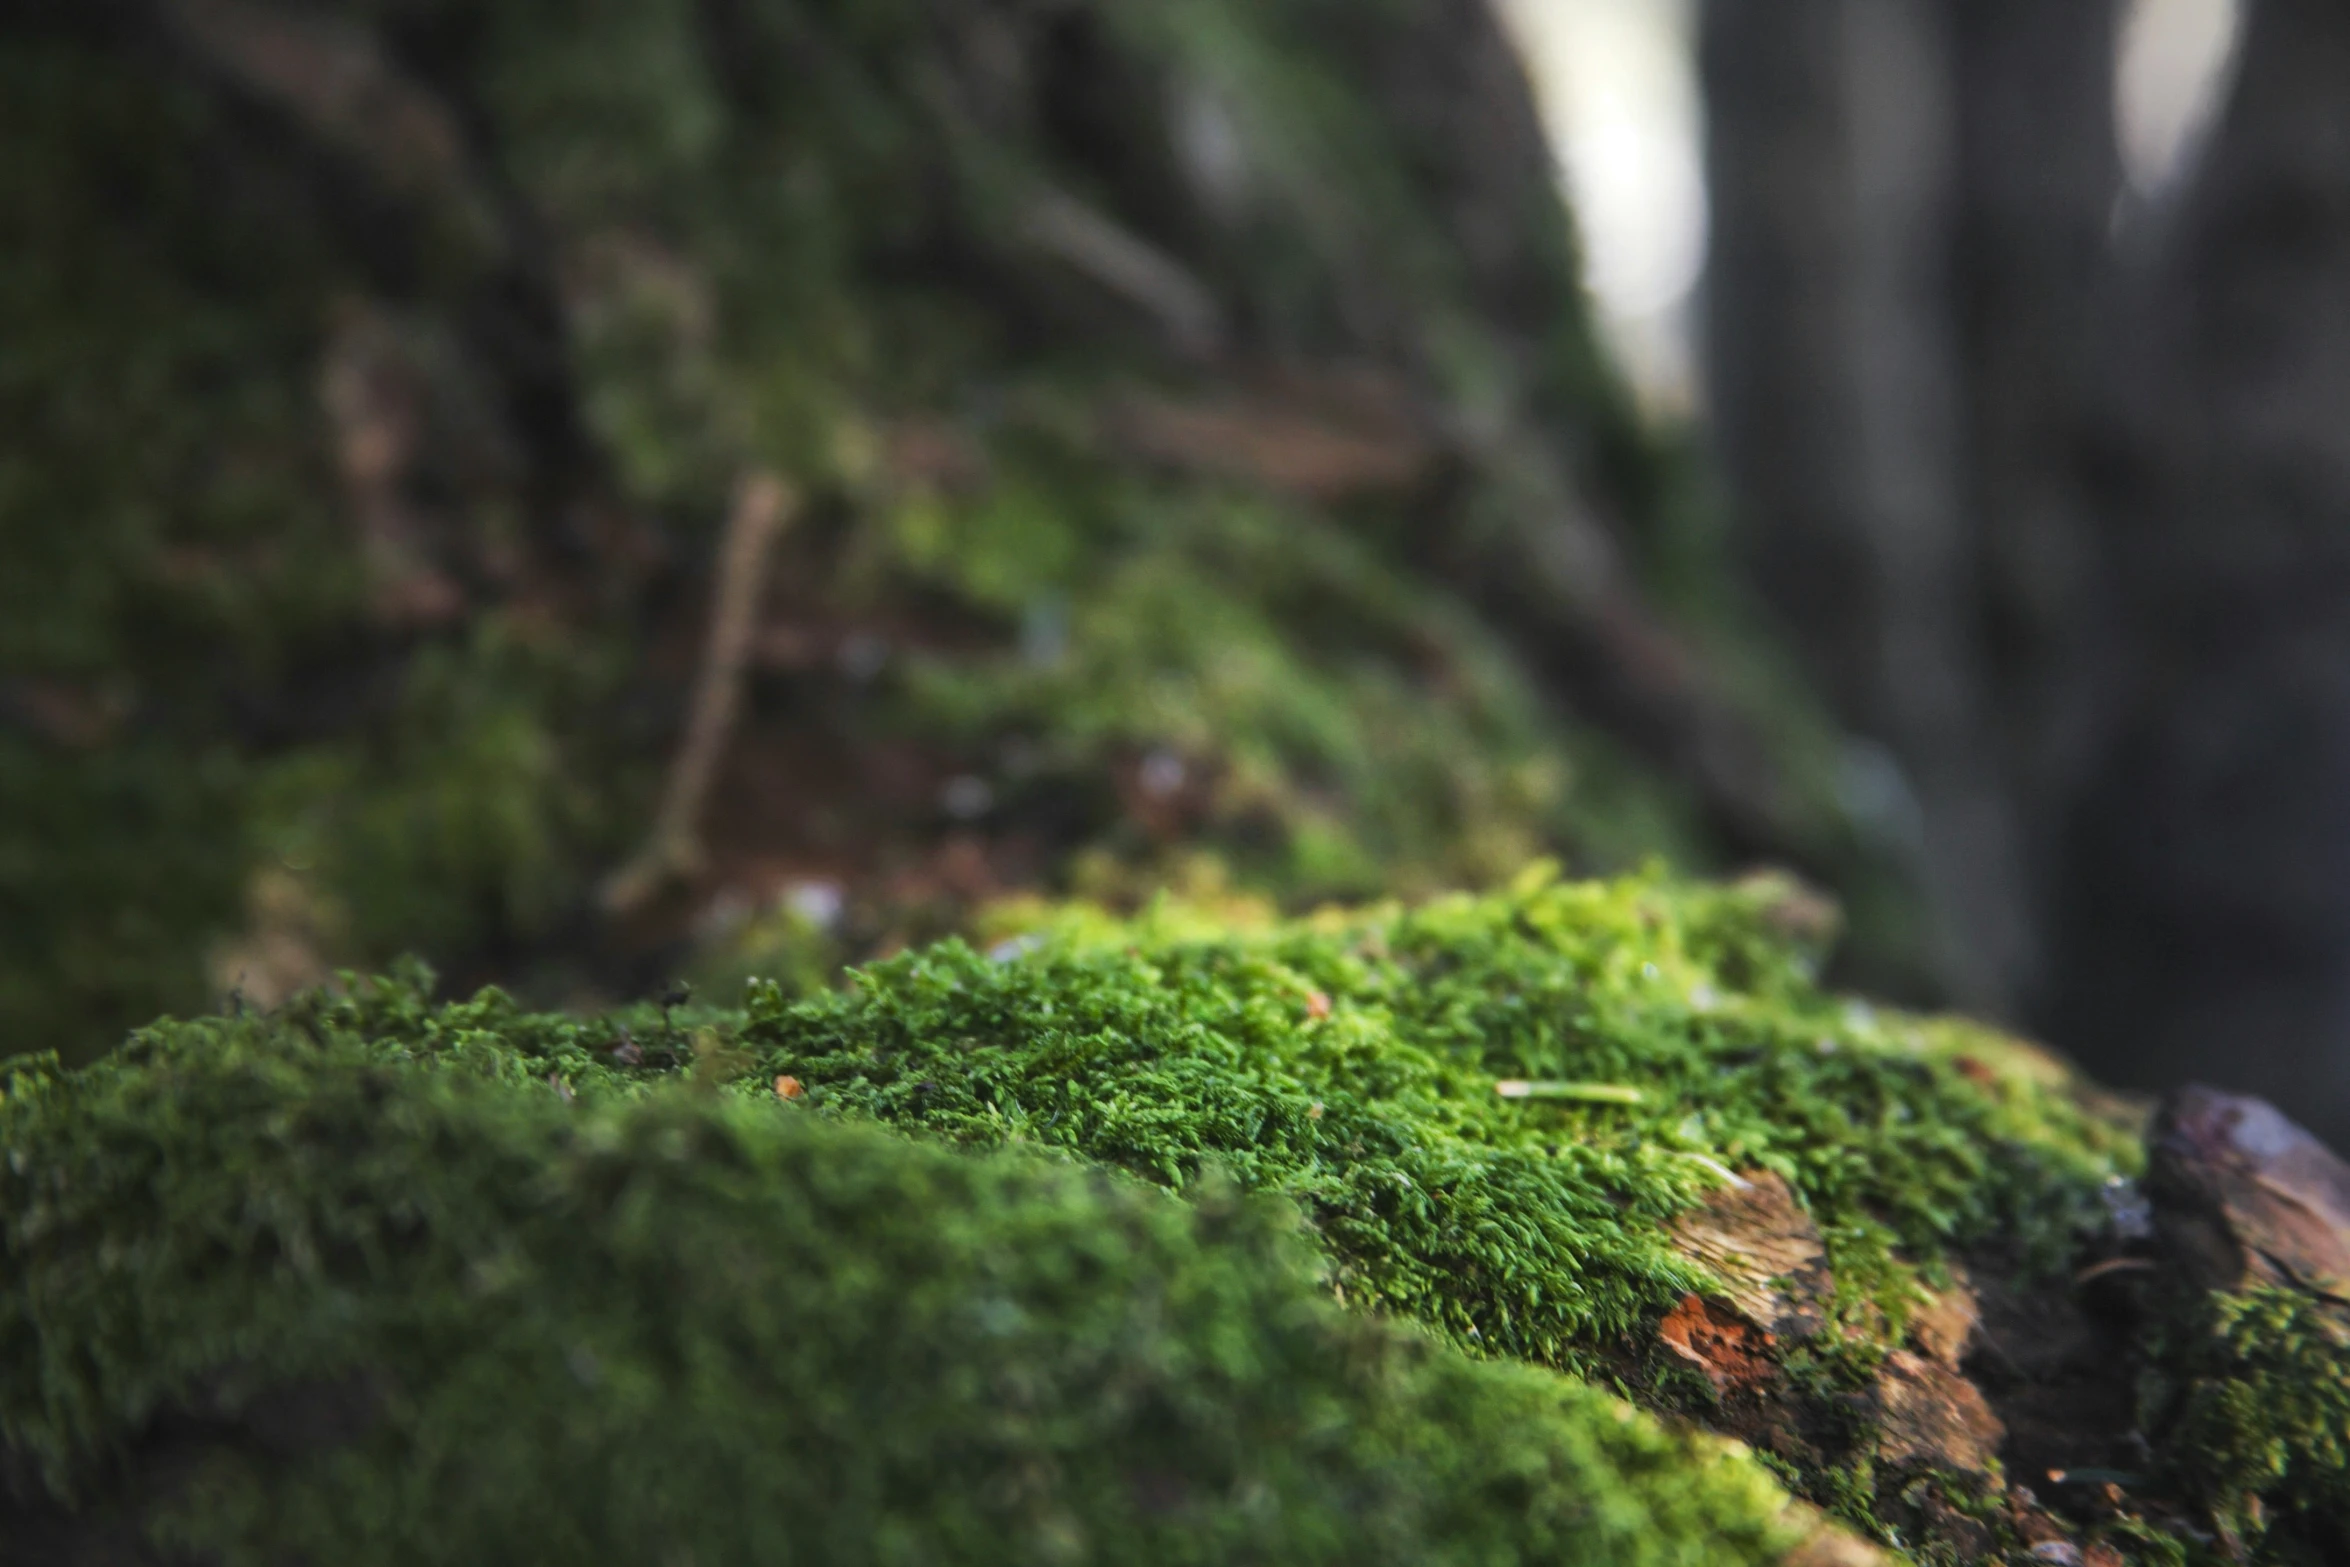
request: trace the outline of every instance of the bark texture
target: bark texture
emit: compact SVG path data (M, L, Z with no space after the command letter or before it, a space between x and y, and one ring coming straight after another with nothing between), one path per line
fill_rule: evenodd
M2227 113L2188 182L2154 206L2125 207L2113 125L2114 5L1714 2L1704 12L1716 234L1708 322L1712 397L1744 571L1855 738L1847 804L1907 848L1936 921L1943 987L1964 1005L2036 1026L2119 1082L2158 1088L2199 1072L2296 1103L2330 1136L2350 1126L2350 645L2343 633L2350 464L2350 18L2305 0L2250 4Z
M2106 704L2110 726L2072 820L2050 1020L2059 1037L2123 1082L2162 1083L2201 1071L2295 1107L2311 1125L2337 1141L2350 1126L2350 13L2312 0L2262 0L2250 13L2235 92L2200 175L2148 265L2117 352L2116 392L2131 466L2100 517L2102 556L2119 596L2116 672Z

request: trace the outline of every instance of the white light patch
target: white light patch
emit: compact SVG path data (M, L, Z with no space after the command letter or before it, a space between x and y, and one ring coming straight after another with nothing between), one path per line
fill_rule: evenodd
M2123 26L2116 76L2117 130L2124 167L2132 186L2142 195L2156 195L2172 185L2207 138L2228 83L2241 24L2240 0L2131 0Z
M1695 69L1689 0L1500 0L1500 9L1526 60L1569 190L1584 247L1585 277L1609 345L1650 406L1685 410L1694 394L1687 307L1703 266L1706 238L1701 105Z

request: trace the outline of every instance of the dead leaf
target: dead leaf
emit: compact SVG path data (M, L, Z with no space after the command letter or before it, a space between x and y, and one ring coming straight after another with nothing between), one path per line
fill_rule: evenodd
M1158 395L1130 396L1113 413L1113 434L1130 452L1168 466L1245 480L1276 490L1324 500L1409 489L1432 472L1442 453L1432 430L1401 388L1375 378L1294 375L1189 401Z

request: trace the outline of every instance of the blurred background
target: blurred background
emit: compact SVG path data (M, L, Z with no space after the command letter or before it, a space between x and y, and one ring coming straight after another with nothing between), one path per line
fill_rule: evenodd
M2329 0L164 0L13 0L0 18L0 1045L87 1055L158 1011L255 1004L401 953L562 1006L774 972L800 987L913 940L1016 929L1023 898L1180 896L1232 916L1491 883L1544 854L1584 871L1792 869L1842 908L1839 984L2006 1021L2141 1089L2197 1077L2268 1095L2338 1139L2350 1134L2350 12Z

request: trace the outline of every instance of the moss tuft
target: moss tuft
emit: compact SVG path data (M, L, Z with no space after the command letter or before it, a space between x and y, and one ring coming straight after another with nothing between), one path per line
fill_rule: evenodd
M2262 1285L2240 1294L2213 1293L2186 1327L2173 1335L2149 1428L2167 1431L2164 1454L2183 1489L2199 1498L2234 1544L2266 1547L2261 1559L2288 1562L2338 1561L2350 1550L2350 1314L2341 1306L2291 1288Z

